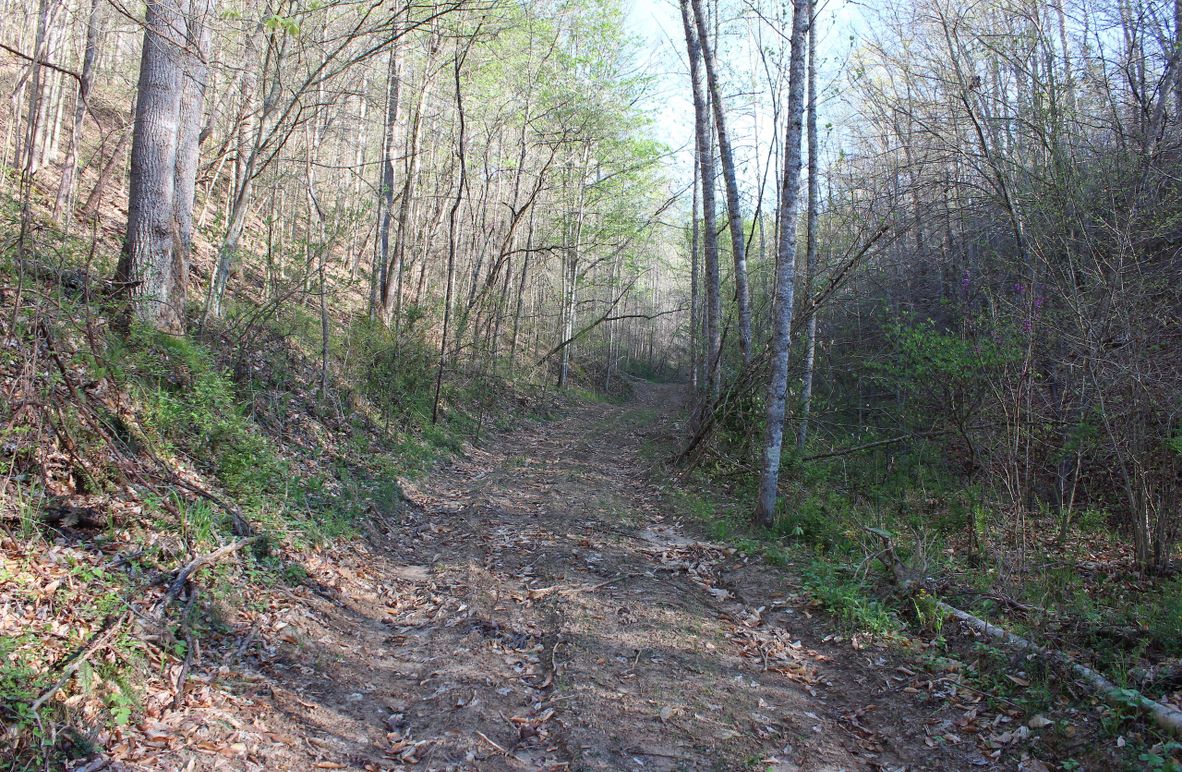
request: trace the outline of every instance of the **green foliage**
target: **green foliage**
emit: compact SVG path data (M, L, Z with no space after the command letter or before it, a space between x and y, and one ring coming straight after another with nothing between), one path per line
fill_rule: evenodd
M22 634L0 636L0 701L6 705L19 706L25 705L37 696L37 686L40 682L39 674L29 657L30 652L37 646L37 633L27 632Z
M1172 434L1166 439L1165 444L1166 448L1175 455L1182 456L1182 426L1175 428Z
M898 637L904 627L897 615L883 603L874 597L866 581L851 575L847 567L824 559L816 559L803 571L803 583L806 590L827 610L836 615L841 622L854 631L862 631L886 638Z
M849 545L846 533L850 527L849 516L853 511L852 503L839 490L817 487L802 492L798 503L782 499L777 503L781 513L777 520L776 532L784 535L828 548Z
M347 331L344 344L349 354L351 382L377 407L385 423L407 427L425 422L430 417L434 392L434 377L437 354L422 338L398 335L377 323L366 319L355 322Z
M1140 623L1148 633L1150 639L1160 645L1166 654L1173 657L1182 656L1182 636L1178 635L1182 628L1182 577L1176 577L1163 583L1136 606L1130 614L1131 621Z
M264 20L264 27L269 32L282 32L293 37L299 36L301 30L298 20L288 17L274 14Z
M913 387L934 383L968 385L990 371L995 371L1021 357L1017 341L1006 343L992 338L974 339L939 328L932 319L913 324L894 323L886 327L887 338L893 345L894 360L879 366L880 370L901 385Z
M1154 770L1162 770L1166 772L1179 772L1182 768L1182 743L1172 741L1154 747L1138 755L1138 761L1144 765L1143 769Z
M237 400L234 385L228 373L218 367L209 351L188 338L165 335L136 327L125 342L116 345L110 353L110 360L142 410L141 424L151 445L160 451L182 453L217 478L227 492L246 505L256 504L279 487L287 476L287 465L278 458L271 444L244 414Z

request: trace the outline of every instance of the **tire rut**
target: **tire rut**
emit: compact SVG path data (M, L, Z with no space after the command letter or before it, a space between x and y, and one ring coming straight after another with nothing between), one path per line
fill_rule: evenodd
M475 449L416 485L405 485L411 505L362 548L344 546L325 554L323 588L301 592L291 639L255 655L250 683L272 683L273 688L243 691L250 703L237 706L243 748L236 769L347 768L665 770L767 768L783 770L967 768L972 762L951 749L924 747L920 709L877 672L891 663L826 642L824 625L794 596L783 572L741 558L724 546L702 541L664 510L640 461L644 433L669 430L679 401L675 388L649 385L628 406L578 405L560 420L528 425Z

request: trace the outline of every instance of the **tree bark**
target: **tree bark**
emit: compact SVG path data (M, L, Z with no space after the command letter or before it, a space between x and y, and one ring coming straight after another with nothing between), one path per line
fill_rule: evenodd
M810 21L808 32L807 90L808 98L806 109L808 156L806 234L806 273L804 285L805 297L811 297L817 266L817 243L819 180L819 156L817 122L816 67L816 36L815 23ZM801 413L796 444L799 453L803 453L807 441L812 398L815 364L817 313L815 308L808 313L806 327L805 360L801 391Z
M752 326L745 243L735 164L727 128L725 109L717 69L717 61L706 25L706 19L702 6L702 0L691 0L693 13L696 23L700 52L705 65L706 81L710 96L726 193L728 212L728 220L735 274L735 285L738 316L739 347L744 366L750 363L752 354L751 346Z
M255 102L259 88L265 79L267 62L258 68L256 77L244 77L242 102L237 130L238 138L235 162L235 186L231 194L230 210L227 219L226 233L218 250L218 259L211 281L201 324L211 318L221 318L225 293L233 263L244 231L252 197L254 179L258 173L257 163L261 148L264 116L256 116ZM262 30L257 29L246 39L245 67L258 66L257 40ZM273 102L277 94L273 86L264 103Z
M699 299L699 266L698 257L700 236L699 227L699 165L695 162L693 173L693 186L691 216L690 265L691 282L690 289L690 324L689 337L690 383L696 397L702 387L700 361L699 341L701 330L701 325ZM700 148L695 137L695 160Z
M702 192L705 284L705 324L707 331L704 349L705 373L708 401L717 396L721 388L721 299L714 182L715 178L713 160L710 148L709 113L702 87L700 42L691 19L690 0L679 0L686 40L695 113L695 131Z
M189 252L191 248L193 198L195 190L199 138L206 74L206 52L209 41L204 22L211 9L211 0L181 0L177 2L150 1L147 6L132 149L126 242L114 278L127 294L129 314L146 324L171 333L183 331Z
M794 0L789 73L788 120L784 151L785 162L781 184L780 226L773 313L770 373L768 385L765 436L758 499L755 515L758 522L766 527L774 523L786 407L791 325L793 313L797 222L799 215L802 128L804 106L806 34L811 23L811 0Z
M379 315L383 324L389 324L389 253L392 213L394 202L394 161L393 157L401 88L400 46L396 45L390 51L387 71L386 106L382 140L381 180L379 192L379 239L375 262L374 291L371 295L370 313L372 318Z
M76 180L78 165L78 151L81 140L84 121L88 111L90 93L93 83L101 20L102 0L92 0L87 24L82 67L79 80L72 127L54 208L54 216L61 224L64 231L68 232L72 221L76 190Z
M462 65L470 48L465 48L462 52L457 51L454 63L454 82L457 118L457 154L458 176L455 198L449 212L449 233L447 271L443 322L441 336L432 411L432 425L438 422L442 383L446 362L448 336L455 290L456 256L457 242L457 215L462 204L466 186L467 164L466 159L465 116L462 92L461 77ZM472 45L472 40L468 39L468 47Z

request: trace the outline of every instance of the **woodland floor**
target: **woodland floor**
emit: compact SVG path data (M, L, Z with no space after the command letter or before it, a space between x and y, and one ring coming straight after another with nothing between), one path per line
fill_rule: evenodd
M672 432L681 395L676 387L639 383L633 401L624 405L580 404L555 421L531 423L487 443L406 490L412 504L363 540L328 551L305 583L284 595L291 601L256 613L253 631L223 653L220 670L191 679L185 708L161 720L160 737L183 735L188 741L155 748L151 769L389 769L414 764L426 769L963 769L991 764L972 743L945 742L953 716L943 700L925 700L899 653L834 640L832 624L799 595L791 573L695 537L694 526L663 512L641 454L642 445Z

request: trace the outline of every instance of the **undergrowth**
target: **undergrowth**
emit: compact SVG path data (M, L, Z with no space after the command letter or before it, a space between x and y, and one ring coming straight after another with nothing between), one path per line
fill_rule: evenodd
M881 643L905 643L908 651L923 650L933 673L955 667L967 686L979 692L990 706L1020 723L1044 714L1061 716L1044 741L1071 764L1119 762L1133 768L1177 769L1180 747L1145 722L1137 712L1090 701L1099 724L1089 731L1113 744L1114 751L1079 752L1080 715L1053 668L989 643L946 637L947 618L935 603L940 598L1038 642L1070 641L1073 655L1100 669L1120 685L1137 685L1132 675L1138 666L1182 656L1182 577L1095 575L1076 566L1115 553L1118 541L1105 514L1089 508L1067 517L1044 513L1029 524L1030 544L1018 567L1004 544L989 540L1005 518L980 485L966 485L951 470L937 443L919 440L849 456L804 460L793 452L784 461L776 526L767 530L751 524L757 480L737 459L751 453L750 431L743 436L724 437L687 476L688 484L666 494L674 511L703 525L712 538L774 564L790 566L807 598L830 613L839 631L870 636ZM931 592L897 593L884 550L884 536L909 574L931 585ZM878 437L827 438L827 444L851 447L874 441ZM1160 698L1169 685L1147 690L1148 696ZM667 460L668 452L646 451L653 459Z
M531 391L489 372L453 373L444 383L440 421L432 422L435 352L418 333L397 335L365 320L338 321L332 335L329 390L319 388L319 327L297 303L261 318L253 307L232 303L226 322L209 325L199 337L167 335L135 326L120 334L108 326L109 313L80 251L64 237L55 252L46 247L34 269L18 271L12 253L0 258L0 286L24 286L19 296L0 288L0 333L8 345L0 359L0 481L0 603L11 612L0 618L0 713L5 721L0 769L58 768L101 747L113 731L160 711L161 677L187 656L186 628L199 644L228 630L223 619L262 600L269 588L305 581L304 561L322 545L360 537L369 521L391 516L403 505L399 480L419 477L477 433L504 427L512 407L531 412ZM202 569L197 613L185 619L175 605L151 636L126 621L125 613L156 598L144 590L193 557L240 538L243 524L265 539L233 557ZM75 671L63 670L71 653L83 650L115 620L97 656L85 656ZM46 693L51 697L35 712L30 705Z

